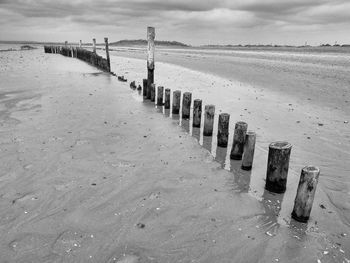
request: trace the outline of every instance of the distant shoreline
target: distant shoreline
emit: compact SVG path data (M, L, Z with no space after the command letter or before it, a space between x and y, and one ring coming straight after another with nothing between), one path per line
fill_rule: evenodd
M325 48L329 49L350 48L350 44L338 44L334 45L326 44L322 44L317 46L307 45L296 46L292 45L282 45L246 44L229 44L225 45L217 44L197 45L195 46L176 41L160 40L156 40L155 43L158 46L172 47L193 48L199 48L230 49L286 49L290 48L295 49L304 49ZM114 47L117 46L147 46L147 40L137 39L139 40L122 40L108 43L109 45ZM0 41L0 44L24 44L49 45L47 44L56 45L64 45L64 42L51 42L19 41ZM69 42L68 45L79 45L79 42ZM92 42L83 42L82 45L92 45ZM95 45L99 46L104 45L104 43L98 43Z

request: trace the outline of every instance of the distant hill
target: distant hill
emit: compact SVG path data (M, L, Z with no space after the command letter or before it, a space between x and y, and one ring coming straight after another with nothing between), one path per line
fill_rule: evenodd
M141 39L137 40L122 40L115 42L110 43L109 45L112 46L143 46L147 45L147 40L144 40ZM155 40L155 44L157 45L164 46L174 46L187 47L189 46L185 44L180 42L174 41L161 41Z

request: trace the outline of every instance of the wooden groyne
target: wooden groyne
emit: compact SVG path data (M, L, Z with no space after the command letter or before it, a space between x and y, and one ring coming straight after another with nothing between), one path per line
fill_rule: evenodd
M136 87L141 95L142 93L144 101L151 101L155 107L163 107L163 111L168 110L173 118L177 118L181 121L191 120L192 129L200 130L203 137L210 138L213 136L215 109L215 105L209 104L204 106L204 110L202 113L202 100L198 98L192 98L192 93L188 92L184 92L182 102L181 97L182 91L178 90L172 90L159 85L157 89L154 82L155 68L154 54L155 50L155 29L152 27L147 27L147 34L148 43L147 52L147 77L140 82L144 85L136 85L136 81L131 81L130 87L135 91ZM275 194L283 194L287 189L287 179L292 145L287 142L276 141L269 145L265 187L266 190ZM306 223L309 219L320 172L319 168L315 166L307 166L302 169L293 211L291 216L295 220ZM256 139L257 135L254 131L248 131L248 124L239 120L235 125L232 141L233 141L229 158L235 162L240 162L241 169L248 171L253 169L253 163ZM80 43L80 47L69 47L66 42L65 46L44 46L45 53L55 53L70 57L77 58L86 62L104 71L110 72L110 64L108 44L108 39L105 37L106 53L106 59L96 54L96 47L95 40L93 40L93 51L89 51L82 48ZM220 113L218 123L217 142L217 146L222 149L227 149L230 135L229 127L230 117L229 113ZM117 76L120 81L126 82L125 76Z
M96 54L96 47L93 48L93 52L79 47L68 46L66 43L65 46L44 46L44 49L45 53L49 53L60 54L64 56L69 57L76 58L86 62L91 65L94 66L99 69L107 72L111 72L110 67L109 55L108 44L108 40L109 39L105 38L106 49L107 59L100 56ZM94 42L95 44L95 39Z
M292 146L289 142L272 142L269 147L265 189L275 194L282 194L286 191L289 162ZM312 166L307 166L302 169L301 175L294 207L292 214L292 218L300 222L307 222L310 216L313 201L320 172L318 167ZM178 90L171 92L171 89L165 88L166 94L159 92L156 105L163 105L164 109L170 109L170 96L172 93L172 116L181 114L180 120L190 118L190 112L192 109L192 126L197 129L201 127L202 111L202 100L197 98L192 101L192 94L184 91L181 110L180 109L182 92ZM256 138L256 133L253 131L248 131L248 124L239 120L235 125L233 140L230 156L231 160L241 162L241 169L249 171L253 168L253 163ZM154 27L147 27L148 46L147 51L147 86L144 79L144 88L149 89L154 86L155 64L154 57L155 47L154 45L155 31ZM221 113L218 120L217 145L221 148L228 148L230 114L226 113ZM204 120L202 132L204 136L209 137L213 136L215 109L215 105L206 105L203 114ZM148 92L143 90L144 100L149 100ZM161 87L163 92L163 85Z

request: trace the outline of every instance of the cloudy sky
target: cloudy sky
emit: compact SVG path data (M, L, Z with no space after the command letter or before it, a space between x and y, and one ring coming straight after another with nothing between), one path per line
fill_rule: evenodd
M104 36L109 36L110 42L125 39L146 39L146 26L156 26L156 39L163 40L175 40L194 45L205 44L286 44L300 45L306 43L316 45L323 43L350 43L350 0L180 0L13 0L0 0L0 40L67 41L73 42L78 40L89 41L95 36L98 42L102 42Z

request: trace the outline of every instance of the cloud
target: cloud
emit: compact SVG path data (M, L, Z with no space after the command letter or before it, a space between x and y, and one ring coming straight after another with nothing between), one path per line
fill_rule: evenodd
M156 25L159 37L166 39L170 38L196 44L203 42L210 42L215 38L218 42L247 41L258 42L270 41L281 42L283 36L289 34L291 40L294 33L297 40L307 37L306 33L298 36L298 33L321 30L325 32L329 31L330 36L335 37L334 25L338 25L338 35L345 41L350 41L349 36L345 33L350 27L348 16L350 12L350 3L345 0L291 0L287 1L275 0L180 0L64 0L57 1L50 0L0 0L0 38L6 39L10 36L18 39L30 33L26 33L30 27L32 37L54 36L61 38L78 34L86 36L93 34L115 34L118 39L125 37L132 38L141 38L145 36L144 30L147 25ZM315 41L320 41L321 35L318 40L313 34Z

